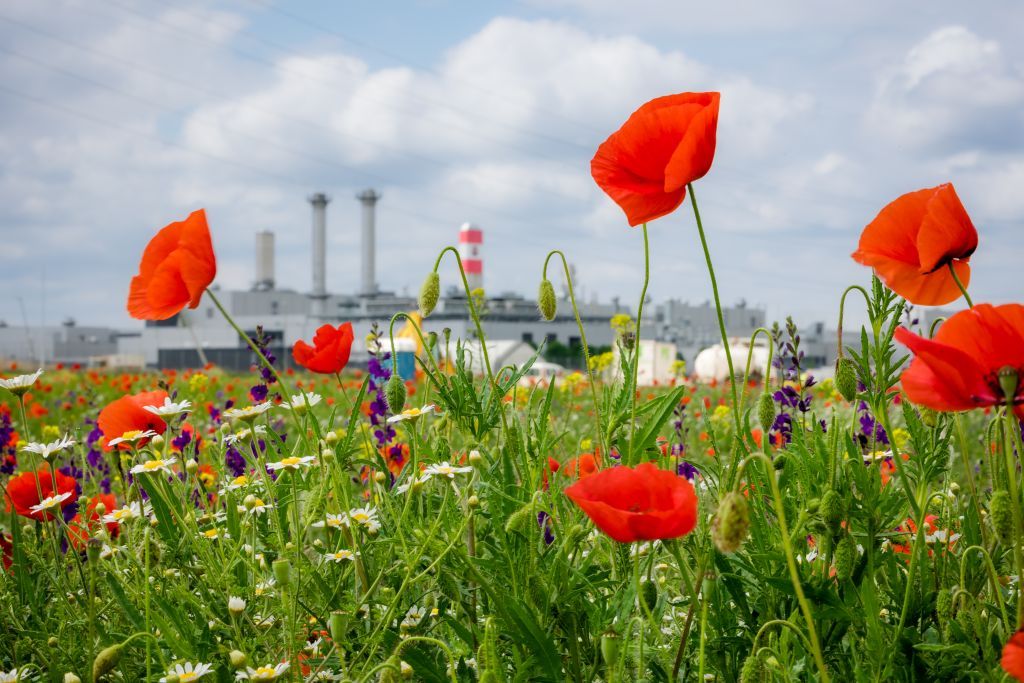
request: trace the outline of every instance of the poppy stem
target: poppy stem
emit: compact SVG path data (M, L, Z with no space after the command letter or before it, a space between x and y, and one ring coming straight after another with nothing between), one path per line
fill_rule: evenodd
M856 290L860 292L864 297L870 311L871 304L870 297L865 289L858 285L852 285L843 292L840 300L838 326L837 329L837 338L838 356L843 357L843 345L842 341L843 333L843 325L845 305L845 301L847 296L851 291Z
M601 415L595 380L590 360L589 350L584 327L582 323L575 298L571 274L564 253L559 250L552 250L546 257L542 271L542 277L546 279L547 267L552 256L556 254L561 258L566 279L569 297L580 334L584 358L591 389L592 398L598 425L598 440L603 452L610 453L605 447L604 438L604 425Z
M636 435L636 404L637 394L641 327L643 310L650 278L650 265L649 242L647 226L645 222L642 226L644 262L644 276L640 299L638 305L633 355L632 372L630 432L630 438L628 448L628 465L636 465L633 458L634 448L634 442Z
M1017 461L1014 450L1019 454L1024 452L1020 430L1020 424L1014 413L1013 398L1007 398L1007 406L1003 416L1007 433L1004 439L1004 449L1009 491L1014 521L1015 536L1013 546L1013 552L1018 578L1018 586L1023 578L1022 573L1024 566L1024 558L1022 554L1021 544L1024 537L1024 525L1019 496L1019 489L1016 470ZM1024 599L1018 593L1016 628L1020 629L1024 624Z
M970 308L973 308L973 303L965 287L959 278L956 272L952 260L948 264L949 271L953 279L960 290L965 300Z
M746 454L746 449L741 434L743 430L739 413L739 401L734 366L726 328L715 274L695 195L693 183L689 183L686 188L689 193L697 227L710 279L719 327L728 368L731 393L733 418L736 432L735 439L743 448ZM733 471L739 456L739 452L735 451L733 455Z

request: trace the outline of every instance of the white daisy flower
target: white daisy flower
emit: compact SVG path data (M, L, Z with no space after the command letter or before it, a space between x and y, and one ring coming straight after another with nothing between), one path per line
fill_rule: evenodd
M274 587L276 584L276 579L271 578L256 584L254 588L254 594L258 597L269 597L274 595Z
M271 615L265 616L256 613L252 618L254 625L259 628L266 629L270 629L276 622L276 617Z
M212 664L186 662L183 664L178 664L173 667L167 672L167 676L161 678L159 683L166 683L168 677L172 676L177 676L177 680L181 683L186 683L197 680L213 672L214 668Z
M58 506L73 495L71 492L68 492L45 498L38 504L30 507L30 511L37 513L49 510ZM2 679L0 679L0 683L2 683Z
M250 428L244 428L226 436L223 441L227 445L234 445L239 442L248 442L254 434L258 437L266 434L268 429L263 425L255 425Z
M163 405L155 406L148 405L142 407L147 411L162 418L166 418L178 415L189 411L192 405L190 401L186 400L177 403L172 401L169 396L164 399Z
M200 532L199 536L204 539L211 540L230 539L230 534L226 531L225 531L215 527L210 529Z
M347 526L348 522L347 516L343 513L336 514L328 513L325 520L318 521L312 524L313 527L318 528L341 528Z
M0 683L19 683L21 672L17 667L8 672L0 671Z
M269 402L264 402L254 405L247 406L243 408L232 408L228 409L223 412L223 417L230 420L239 420L250 423L273 407L273 404Z
M250 496L247 496L247 501L237 507L239 513L244 514L248 512L254 515L262 515L274 507L272 503L268 503L257 497L251 496L252 500L249 500Z
M144 439L148 439L159 435L155 430L133 430L124 433L120 436L113 439L109 440L108 445L113 446L123 443L134 445Z
M307 406L312 407L320 403L323 399L319 394L313 393L304 393L296 395L291 395L289 402L284 402L279 406L283 409L295 411L297 413L301 413L306 410Z
M347 561L353 561L358 554L348 549L342 549L335 552L325 554L324 556L325 560L336 563L339 563Z
M5 388L17 396L23 396L34 385L43 372L41 368L34 373L27 375L21 375L6 379L0 379L0 387Z
M374 533L379 530L381 526L375 508L369 507L363 507L350 510L348 514L348 520L366 528L369 532Z
M155 473L161 471L168 473L172 473L169 467L177 462L176 458L172 458L166 459L157 459L149 460L141 464L132 467L130 471L132 474L149 473Z
M403 494L411 488L417 488L429 478L425 476L424 477L412 478L394 488L395 493L399 495Z
M121 552L120 546L113 546L105 544L101 547L100 556L101 559L110 559L115 555Z
M423 479L427 479L433 476L445 476L453 480L456 474L473 472L473 468L469 466L458 467L452 466L449 462L445 461L441 463L428 465L423 472Z
M41 456L42 458L47 459L52 455L76 444L76 441L66 435L61 439L47 444L37 443L29 443L22 447L22 452L30 452Z
M415 407L406 409L400 413L392 416L387 419L387 423L395 423L407 420L414 420L427 415L437 415L441 411L433 404L427 404L420 408Z
M282 459L281 461L268 463L266 468L277 471L286 469L295 470L302 468L309 467L316 462L315 456L293 456Z
M123 523L144 516L150 516L152 512L151 506L147 504L143 507L138 501L134 501L123 507L114 509L103 516L103 522L108 523Z
M220 495L224 495L228 492L250 487L256 488L260 487L261 483L259 480L252 480L246 475L241 475L231 480L222 487L220 491Z
M236 672L236 680L244 680L269 682L278 680L289 668L289 663L282 662L272 666L268 665L259 667L255 669L251 667L247 667L244 671L240 670Z
M410 607L402 621L401 626L408 629L418 626L426 617L426 612L421 608L414 605Z

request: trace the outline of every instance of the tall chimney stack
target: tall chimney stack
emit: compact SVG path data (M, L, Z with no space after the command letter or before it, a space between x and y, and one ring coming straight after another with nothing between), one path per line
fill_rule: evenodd
M371 296L377 293L377 284L375 278L375 206L381 195L372 189L367 189L355 196L362 204L362 253L361 276L361 294L365 296Z
M312 314L316 317L323 317L326 312L326 207L330 199L323 193L316 193L309 197L313 210L312 233L312 289L310 296L313 300Z
M477 226L471 223L465 223L460 227L459 238L459 254L463 264L470 292L483 287L483 262L482 253L483 239L482 230Z
M274 233L270 231L260 231L255 234L256 264L254 289L262 291L267 290L273 290L275 286L274 267Z

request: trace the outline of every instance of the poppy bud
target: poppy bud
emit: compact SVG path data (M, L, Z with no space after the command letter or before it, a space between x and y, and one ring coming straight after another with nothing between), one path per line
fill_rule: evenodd
M621 638L616 632L609 630L602 635L600 644L602 656L606 666L610 670L614 669L618 662L621 651Z
M989 510L993 528L999 541L1005 545L1012 545L1015 539L1015 530L1011 502L1009 495L1005 490L999 490L992 495L989 505Z
M836 546L834 556L834 562L836 573L836 577L840 582L849 580L852 576L857 554L856 544L851 536L847 534L840 540Z
M247 657L244 653L238 650L232 650L229 654L229 662L233 668L238 669L245 667L248 662Z
M538 306L541 314L544 320L550 321L554 319L557 312L557 301L552 283L546 277L540 282L538 297Z
M285 586L291 585L291 574L290 565L286 559L277 559L272 564L272 571L278 584Z
M947 588L942 588L936 596L935 613L941 627L944 631L953 615L953 603L951 591Z
M427 351L433 354L434 349L437 347L438 335L436 332L432 331L427 334L426 341L426 347Z
M406 388L404 383L398 373L394 372L389 379L385 389L385 396L388 407L393 414L400 414L404 408L406 397Z
M729 491L720 502L712 524L712 539L721 553L732 553L739 549L746 537L750 526L749 513L749 508L745 497L734 491Z
M834 385L845 400L852 401L856 398L857 392L857 381L854 363L851 359L844 357L839 357L836 362Z
M421 287L418 299L418 304L421 315L425 318L429 316L435 308L439 298L440 290L440 279L437 271L432 271L424 281Z
M929 427L935 427L938 421L938 412L933 409L922 406L917 406L922 422Z
M533 502L532 500L511 515L506 522L505 529L506 534L510 534L514 532L523 533L525 530L534 512Z
M98 682L116 667L123 655L125 647L123 643L119 643L108 647L99 652L93 663L92 672L92 680Z
M776 417L775 405L771 395L768 391L764 391L759 398L757 408L759 421L763 430L766 434L771 430L774 425Z
M784 469L786 462L786 455L783 453L779 453L774 457L773 461L774 469L780 471Z
M657 603L658 596L657 585L654 581L644 581L641 586L641 593L642 597L649 611L653 611Z
M740 674L740 683L759 683L762 678L762 668L759 657L755 654L750 654L744 661Z
M822 497L820 507L820 511L822 519L833 534L837 533L846 514L844 502L841 496L834 490L830 488Z

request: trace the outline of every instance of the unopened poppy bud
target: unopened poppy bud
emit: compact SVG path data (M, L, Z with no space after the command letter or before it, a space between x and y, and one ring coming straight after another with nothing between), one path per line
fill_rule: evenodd
M1019 376L1015 367L1007 366L1000 369L997 374L999 382L1003 392L1004 397L1009 401L1013 401L1015 397L1019 382Z
M63 683L81 683L80 677L75 674L71 672L64 673Z
M739 679L741 683L759 683L761 680L762 668L759 657L755 654L751 654L744 660Z
M856 545L852 537L848 533L840 540L836 546L834 554L834 562L836 573L836 577L840 582L849 580L852 576L857 554Z
M833 534L838 533L841 524L844 519L846 514L844 502L841 496L835 490L831 489L822 496L820 510L822 519Z
M524 533L527 525L533 516L534 512L533 502L531 501L512 514L508 519L505 526L505 530L507 534L515 532Z
M229 662L233 668L238 669L245 667L248 662L247 656L242 652L238 650L232 650L229 654Z
M55 636L51 636L47 641L48 647L53 648L58 646L59 644L59 640Z
M272 564L272 570L278 584L285 586L291 585L291 570L289 562L284 559L277 559Z
M400 414L404 408L406 397L406 386L397 372L393 372L387 383L385 390L385 396L388 407L392 414Z
M621 638L616 632L609 630L602 635L600 645L603 660L608 670L612 670L617 666L621 652Z
M426 341L426 349L432 354L434 350L437 346L438 336L436 332L432 331L427 334Z
M935 427L938 421L938 412L930 408L922 406L917 406L923 423L929 427Z
M846 357L839 357L836 362L834 385L845 400L852 401L856 398L857 392L857 382L855 366L852 360Z
M554 319L557 312L557 301L552 283L545 277L540 283L538 295L538 307L544 320L550 321Z
M652 581L645 581L641 586L641 592L642 598L648 609L653 612L656 605L658 597L657 584Z
M1005 545L1011 546L1015 538L1013 515L1009 493L1004 490L999 490L992 495L989 505L989 510L993 528L999 541Z
M199 467L199 463L195 460L188 460L186 463L186 471L190 474L194 475L198 471Z
M423 283L420 290L418 300L418 304L421 315L425 318L429 316L435 308L439 298L440 292L440 280L439 275L436 271L432 271L426 278Z
M776 412L774 402L770 393L766 390L759 398L757 407L758 411L758 418L763 431L767 434L773 428L776 418Z
M941 628L944 630L951 619L953 615L953 603L951 591L947 588L943 588L938 593L936 597L935 612Z
M712 539L721 553L732 553L739 549L746 537L750 526L749 513L749 508L745 497L734 491L729 491L720 502L712 524Z
M98 682L116 667L123 655L125 647L122 642L111 646L100 651L94 660L92 670L92 680Z

